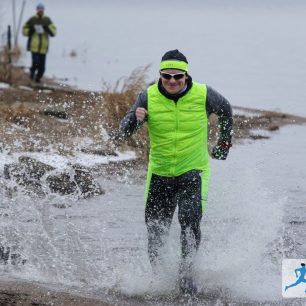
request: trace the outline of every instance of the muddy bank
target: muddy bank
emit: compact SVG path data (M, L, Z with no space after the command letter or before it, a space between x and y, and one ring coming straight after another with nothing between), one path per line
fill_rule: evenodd
M139 91L145 87L142 83L135 86L129 85L120 92L109 90L101 92L89 92L68 88L42 86L35 88L30 86L20 85L16 87L0 88L0 125L1 131L0 150L8 152L54 152L62 154L73 154L73 152L97 152L97 154L112 154L115 149L123 150L131 149L136 151L139 158L146 161L148 153L148 134L145 126L129 139L119 142L114 140L120 121L133 103ZM234 128L233 143L236 144L245 139L255 140L268 138L283 125L300 124L306 123L306 118L283 113L252 109L234 106ZM217 123L216 117L210 116L210 145L214 144L218 135L216 127Z

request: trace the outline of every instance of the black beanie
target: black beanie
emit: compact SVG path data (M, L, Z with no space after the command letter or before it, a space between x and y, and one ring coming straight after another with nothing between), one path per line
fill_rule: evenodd
M163 56L161 60L161 61L172 60L176 60L183 61L187 63L188 63L187 58L177 49L173 50L171 50L166 52Z

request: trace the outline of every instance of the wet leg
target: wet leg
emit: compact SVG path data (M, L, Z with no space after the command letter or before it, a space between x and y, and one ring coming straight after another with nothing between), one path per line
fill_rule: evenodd
M33 81L35 77L35 73L37 69L38 71L39 63L39 54L37 53L32 53L32 65L30 69L30 79Z
M180 288L182 293L191 294L195 294L197 290L193 278L193 260L201 240L201 234L200 223L202 216L201 189L201 171L193 170L182 175L179 179L178 188L179 192L178 199L179 213L178 211L179 222L181 226L181 252L180 277Z
M37 75L35 80L38 84L39 83L45 71L46 55L44 54L39 54L38 59L38 70Z
M148 255L153 268L157 265L160 258L160 252L165 243L170 227L175 209L176 205L175 200L174 179L170 178L153 175L151 179L145 211L145 219L148 235Z

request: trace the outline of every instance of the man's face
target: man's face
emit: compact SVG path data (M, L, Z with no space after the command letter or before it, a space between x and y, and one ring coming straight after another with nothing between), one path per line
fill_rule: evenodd
M161 76L161 81L163 86L167 92L171 94L175 94L181 91L185 85L188 77L185 72L180 70L174 69L165 69L160 72ZM169 74L174 75L169 80ZM164 72L166 75L162 76Z
M42 16L43 16L44 12L44 9L42 8L37 8L37 15Z

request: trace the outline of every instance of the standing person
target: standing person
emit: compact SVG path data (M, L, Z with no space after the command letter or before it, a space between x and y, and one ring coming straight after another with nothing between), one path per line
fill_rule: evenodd
M53 37L56 33L56 27L52 22L50 18L44 15L45 8L43 4L39 3L36 7L36 15L32 16L23 26L23 35L28 37L27 51L31 51L32 55L32 65L30 69L30 77L32 81L39 83L45 71L46 55L48 51L49 43L49 36Z
M178 205L178 217L181 228L181 259L179 275L179 286L182 293L187 294L195 294L197 290L193 277L193 258L199 246L201 238L200 223L207 199L208 183L210 173L208 147L208 118L213 112L218 116L220 136L216 146L212 149L212 157L221 160L226 160L231 145L232 125L232 111L229 102L216 91L207 85L194 82L188 72L188 62L185 56L177 50L172 50L165 53L160 64L160 76L159 81L140 93L135 103L120 124L120 135L129 136L139 128L145 120L148 125L150 144L150 152L146 188L146 196L145 219L148 235L148 253L153 269L158 265L161 248L169 231L175 209Z

